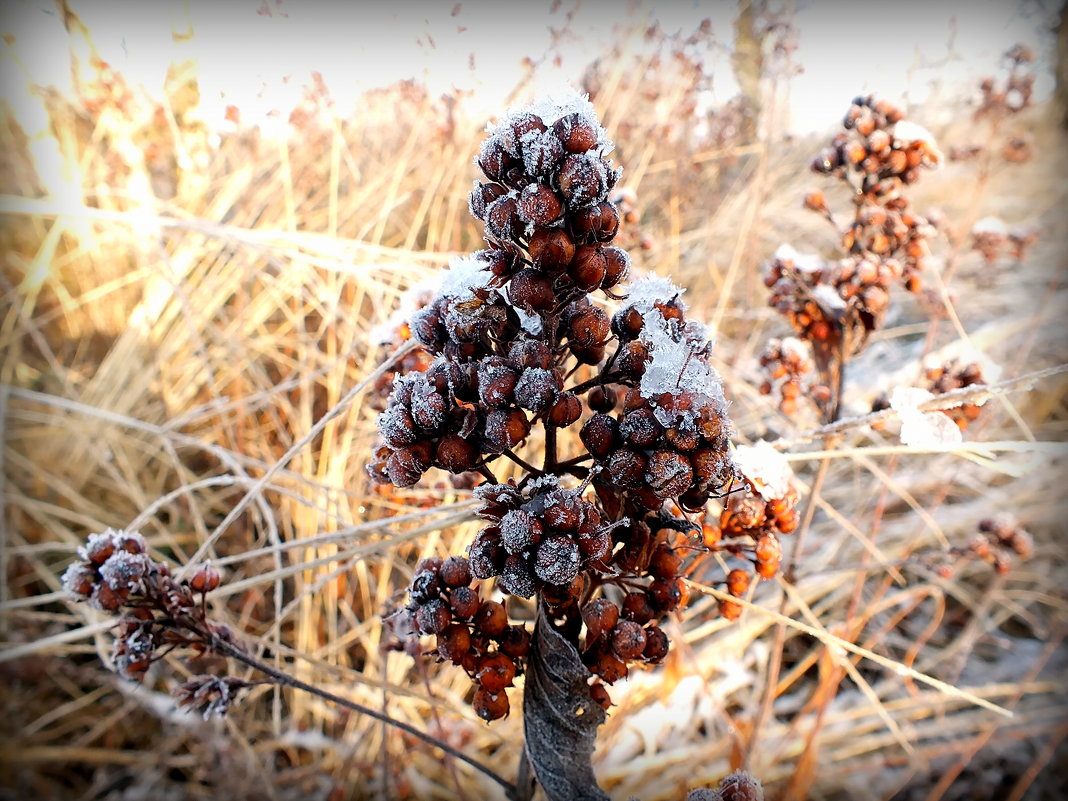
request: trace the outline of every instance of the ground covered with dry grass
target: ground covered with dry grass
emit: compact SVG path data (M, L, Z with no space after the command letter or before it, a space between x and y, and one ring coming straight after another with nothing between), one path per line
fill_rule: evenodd
M399 601L418 558L462 552L475 533L470 492L430 476L414 489L383 492L365 478L383 386L375 371L391 351L378 336L405 291L481 244L466 201L483 124L408 85L370 96L356 117L339 117L312 91L285 142L242 129L220 135L198 119L195 78L175 70L166 97L147 98L110 73L88 80L80 97L42 96L49 137L66 165L65 186L44 186L31 154L38 145L7 108L1 133L3 500L0 692L6 721L0 783L10 798L495 798L499 787L387 727L298 693L258 687L221 722L178 712L168 692L188 668L167 659L139 686L109 672L109 619L63 596L58 579L88 534L110 527L140 529L156 556L180 565L209 556L225 575L210 607L265 658L299 677L410 722L513 776L522 744L520 714L487 727L464 701L471 684L461 672L388 650L381 617ZM947 124L944 109L909 108L910 119L932 126L943 147L983 144L988 153L928 175L913 196L917 208L940 207L947 222L935 249L944 259L923 298L896 297L889 319L847 374L846 417L865 413L879 390L918 383L920 358L967 345L999 365L1006 390L989 399L960 446L932 453L901 445L895 427L845 426L833 440L806 435L817 419L788 419L758 390L760 350L787 326L766 304L761 268L780 243L830 252L833 234L799 202L821 180L807 169L821 138L738 141L729 111L712 118L706 139L692 138L685 125L694 87L665 69L662 86L634 80L644 68L591 73L589 88L637 199L638 218L619 234L638 266L685 285L693 315L712 321L738 440L779 439L807 489L826 464L795 575L759 586L739 622L724 621L698 586L667 631L676 645L666 667L636 674L612 692L616 705L601 732L594 767L614 798L674 799L744 763L778 798L1055 798L1064 789L1068 596L1064 484L1066 406L1065 339L1065 139L1049 107L1028 108L995 133L973 123L967 98ZM1034 553L1002 575L975 559L942 576L931 559L969 542L981 518L1008 512L1035 537ZM970 247L972 224L992 214L1040 233L1025 258L988 261ZM1016 128L1032 136L1035 158L1017 165L998 156L999 143Z

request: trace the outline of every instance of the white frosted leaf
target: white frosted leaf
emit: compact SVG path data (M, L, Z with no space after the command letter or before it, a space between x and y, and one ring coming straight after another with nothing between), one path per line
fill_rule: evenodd
M919 405L932 398L932 394L926 390L918 388L895 387L890 396L890 406L898 413L901 420L900 438L903 444L909 447L928 449L938 449L962 442L962 435L960 429L949 416L938 411L932 412L924 412L919 409Z
M733 461L739 472L752 483L761 496L767 500L783 498L788 494L794 474L788 461L783 454L774 448L771 443L761 440L751 446L739 445L733 453Z

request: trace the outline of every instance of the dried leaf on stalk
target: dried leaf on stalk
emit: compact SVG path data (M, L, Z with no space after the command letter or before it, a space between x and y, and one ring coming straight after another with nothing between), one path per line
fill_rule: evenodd
M592 760L597 730L606 718L605 712L591 697L588 686L589 672L583 664L576 649L554 629L543 610L539 608L537 621L531 643L530 660L524 691L524 728L527 756L536 777L550 801L608 801L608 795L598 786L593 771Z

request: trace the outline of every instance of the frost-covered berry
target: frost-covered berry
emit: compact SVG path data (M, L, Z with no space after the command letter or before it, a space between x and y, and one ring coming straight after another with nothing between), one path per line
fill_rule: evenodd
M523 408L536 413L541 413L551 408L556 401L560 387L560 380L554 371L537 367L524 369L515 387L515 399L517 404Z
M569 207L574 210L590 205L604 199L608 190L608 174L603 161L598 157L588 154L573 154L565 157L557 174L557 184Z
M646 634L641 625L632 621L624 620L618 622L611 632L610 639L612 648L621 659L630 660L640 658L647 642Z
M672 450L657 450L650 455L647 463L645 477L648 484L659 499L665 499L678 496L687 490L691 483L693 474L689 461L684 455Z
M548 584L559 586L569 585L578 575L580 564L580 555L578 544L569 537L558 535L544 538L537 548L534 561L534 571L538 578Z

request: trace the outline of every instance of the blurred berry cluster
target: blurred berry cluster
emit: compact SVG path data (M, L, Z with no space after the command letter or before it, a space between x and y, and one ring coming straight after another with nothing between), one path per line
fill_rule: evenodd
M840 225L821 191L810 192L804 200L805 207L824 216L835 228L844 257L830 261L816 255L801 255L788 245L779 249L768 268L764 281L771 291L769 304L790 320L799 338L812 346L819 375L815 397L826 419L836 416L842 363L863 347L869 334L883 325L893 285L900 284L914 293L922 288L920 276L930 257L928 241L936 232L932 221L913 212L903 190L918 180L922 169L936 166L943 159L929 131L904 119L902 111L888 102L868 96L855 98L843 121L843 130L812 162L814 172L835 177L848 187L852 212L848 221ZM773 375L781 364L772 357L766 366ZM794 384L786 381L787 392L794 392ZM825 387L834 396L827 402Z
M1028 559L1034 554L1034 537L1009 516L1002 515L994 518L985 518L979 522L977 532L965 546L953 546L944 556L949 556L949 561L943 561L937 567L937 572L945 578L951 577L964 565L971 561L980 561L992 566L997 573L1004 574L1009 572L1015 559Z
M943 364L925 369L924 374L930 391L935 394L941 394L965 387L984 383L983 366L978 362L963 362L956 359L950 359ZM969 423L977 419L981 411L980 404L966 403L942 411L948 415L962 431L966 429Z
M1035 230L1022 227L1009 228L1002 219L990 216L979 219L973 225L971 231L971 248L980 253L987 265L992 267L1006 250L1012 261L1019 263L1025 259L1029 248L1039 237Z
M220 585L220 573L209 565L200 566L187 581L175 579L167 565L148 556L146 543L139 533L109 529L91 536L78 551L79 560L68 567L62 578L63 589L76 600L86 601L97 610L118 614L115 645L112 658L115 669L126 678L142 681L153 663L175 648L186 647L199 654L210 651L216 641L234 642L229 627L206 619L203 596ZM240 680L197 677L177 689L180 704L207 714L223 714L238 691L250 685Z
M425 370L398 376L378 422L382 442L367 470L373 479L399 486L414 486L429 469L479 473L486 481L475 489L485 524L470 545L467 557L421 563L409 589L409 602L394 619L395 629L414 651L421 637L434 636L437 656L461 666L474 681L476 713L489 721L508 713L506 689L525 668L529 637L522 627L509 624L505 605L481 598L474 582L491 580L517 612L529 598L579 652L591 672L610 684L625 676L631 663L658 663L668 654L668 639L658 624L685 602L681 544L700 527L686 519L734 484L726 403L703 326L687 318L681 290L665 278L644 278L618 294L631 266L628 252L612 245L621 216L609 197L621 172L605 157L611 148L587 99L569 95L508 114L490 130L476 161L488 181L477 182L470 196L470 212L485 224L486 248L452 263L435 295L411 318L410 332L433 358ZM500 481L493 470L501 458L518 466L521 476ZM590 691L599 704L610 703L604 685L594 682ZM599 288L608 297L607 307L590 296ZM688 548L704 550L697 539Z
M768 377L759 387L761 394L770 395L776 391L780 398L779 409L789 417L797 412L800 399L806 395L822 408L830 399L830 388L825 385L812 382L810 378L814 367L809 349L802 340L795 337L786 337L781 339L775 338L768 341L760 359L760 364Z

